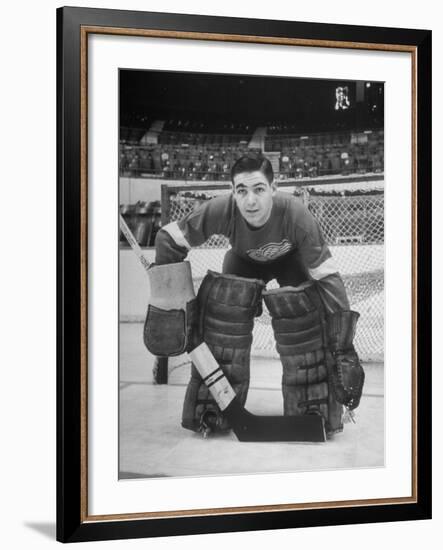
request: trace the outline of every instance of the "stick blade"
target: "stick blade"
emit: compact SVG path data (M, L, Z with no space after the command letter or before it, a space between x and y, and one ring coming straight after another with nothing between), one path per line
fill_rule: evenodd
M235 398L224 412L233 429L233 430L240 442L326 442L326 436L323 417L319 415L285 416L263 416L255 415L249 412L239 403Z

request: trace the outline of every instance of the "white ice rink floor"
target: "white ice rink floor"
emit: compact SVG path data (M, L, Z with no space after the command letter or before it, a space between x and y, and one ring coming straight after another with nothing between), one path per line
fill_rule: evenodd
M178 477L233 474L384 467L384 364L364 364L366 379L362 400L356 412L356 424L346 424L343 432L325 443L240 443L233 433L204 439L201 435L183 429L180 424L183 399L189 376L189 366L181 366L170 371L168 385L154 385L152 374L153 359L142 343L142 323L121 323L120 328L120 422L119 439L120 443L119 474L120 479L173 476ZM246 406L249 411L256 414L282 414L281 379L281 365L279 360L254 357L251 363L251 383Z

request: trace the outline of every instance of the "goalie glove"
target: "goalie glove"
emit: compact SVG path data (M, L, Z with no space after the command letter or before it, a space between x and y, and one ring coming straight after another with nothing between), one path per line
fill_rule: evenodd
M357 322L359 314L353 311L339 311L326 316L326 323L328 343L328 348L332 355L333 359L330 369L330 376L332 389L338 402L342 403L348 410L352 410L358 407L361 398L365 376L365 374L353 345L353 341Z
M151 290L151 296L144 327L144 342L149 351L155 355L168 357L179 355L191 349L200 343L197 336L198 332L198 309L193 287L192 276L189 261L150 267L148 272Z

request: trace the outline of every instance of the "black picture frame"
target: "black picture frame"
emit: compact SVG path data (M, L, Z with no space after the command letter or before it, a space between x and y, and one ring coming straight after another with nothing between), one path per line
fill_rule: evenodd
M431 519L431 226L431 30L421 30L312 23L84 8L65 7L57 9L57 364L57 541L68 542L275 529L314 526ZM92 32L160 36L214 40L263 42L410 52L413 59L413 115L412 126L413 148L413 286L412 290L413 330L413 449L412 472L414 488L412 498L341 504L335 503L325 506L265 511L206 513L200 511L180 517L149 517L125 515L118 517L89 517L87 510L87 355L87 267L86 250L87 228L87 131L84 62L87 57L87 35Z

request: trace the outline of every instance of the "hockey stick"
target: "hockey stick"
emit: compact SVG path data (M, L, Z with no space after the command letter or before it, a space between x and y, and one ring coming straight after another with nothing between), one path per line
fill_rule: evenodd
M323 442L326 440L323 416L317 415L289 416L267 416L255 415L246 410L239 401L233 389L206 343L203 342L188 353L191 359L220 409L232 427L235 434L240 441L258 442L267 441L288 441ZM149 263L121 214L120 215L120 227L128 242L149 275Z

